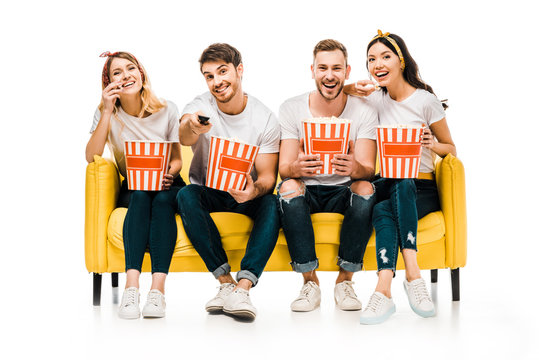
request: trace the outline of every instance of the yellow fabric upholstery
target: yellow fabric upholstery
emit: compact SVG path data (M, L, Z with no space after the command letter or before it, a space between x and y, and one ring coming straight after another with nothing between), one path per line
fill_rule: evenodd
M451 154L438 161L436 168L436 177L442 210L431 213L419 220L417 240L419 265L421 269L456 268L466 265L466 213L464 175L462 162ZM86 267L89 272L100 273L125 271L125 267L122 234L123 222L127 209L115 208L120 186L120 177L117 169L112 161L95 156L95 161L88 165L86 175L85 247ZM219 231L233 271L237 271L243 256L253 221L245 215L229 213L213 213L212 216ZM327 213L312 214L317 254L319 258L320 266L319 270L338 270L337 259L340 232L343 216L339 214ZM208 271L186 235L180 218L177 214L178 238L170 269L171 272L194 271ZM291 271L290 260L285 238L281 229L276 247L266 267L265 271ZM375 234L373 233L369 241L365 255L365 270L376 270ZM182 148L183 166L181 174L184 180L188 183L188 170L192 155L190 148ZM151 271L149 254L146 254L143 265L143 271ZM404 269L400 254L396 268Z

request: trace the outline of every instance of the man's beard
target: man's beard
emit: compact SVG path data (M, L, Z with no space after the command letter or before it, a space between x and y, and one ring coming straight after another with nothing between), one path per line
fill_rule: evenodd
M317 82L316 85L319 92L321 96L325 99L329 101L333 100L339 96L343 89L344 85L341 83L340 82L335 85L339 86L337 91L335 95L332 97L328 97L323 93L323 89L324 85L323 86L322 82Z

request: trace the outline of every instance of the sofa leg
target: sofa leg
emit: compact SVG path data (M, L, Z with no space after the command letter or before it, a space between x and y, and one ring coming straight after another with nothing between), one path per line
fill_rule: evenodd
M96 306L100 306L101 288L102 279L102 275L97 273L93 273L93 305Z
M459 268L455 268L457 269L451 269L451 273L452 293L452 300L455 301L460 301L460 289Z
M432 269L431 272L431 283L437 283L438 277L438 269Z
M118 287L118 273L111 273L111 278L112 286L113 288Z

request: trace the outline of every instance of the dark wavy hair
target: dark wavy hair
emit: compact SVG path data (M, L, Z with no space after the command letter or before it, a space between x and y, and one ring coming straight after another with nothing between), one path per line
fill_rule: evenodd
M399 36L395 34L389 34L390 37L396 42L400 49L405 63L405 68L403 71L403 77L409 84L415 88L423 89L435 95L436 95L431 86L424 82L421 78L417 64L411 55L403 39ZM386 46L398 57L398 53L393 45L385 37L380 37L372 40L367 47L367 55L370 48L376 43L380 42ZM442 105L444 110L449 106L445 103L448 100L442 100ZM382 89L386 94L388 88L382 87ZM367 70L368 68L368 59L367 61Z
M214 43L204 50L199 59L200 69L202 73L202 65L207 62L212 62L223 61L228 64L228 63L232 63L234 67L238 67L242 63L242 59L241 54L236 48L228 44L224 43Z

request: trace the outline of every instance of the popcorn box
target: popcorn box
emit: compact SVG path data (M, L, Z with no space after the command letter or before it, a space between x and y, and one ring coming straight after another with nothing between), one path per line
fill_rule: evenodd
M349 120L333 117L331 118L318 118L303 120L304 140L304 150L305 154L310 155L320 154L320 160L324 162L322 171L318 171L317 174L334 174L331 162L335 154L346 154L348 149L351 121Z
M378 126L377 131L377 144L380 163L380 173L381 177L390 178L417 178L419 173L422 149L421 142L421 137L423 133L423 127L405 126L390 127L386 126Z
M126 163L126 174L128 182L128 190L158 191L162 190L162 181L168 169L171 151L173 142L151 141L124 141L124 151Z
M209 156L206 178L206 186L223 191L230 189L244 190L247 180L246 175L250 173L254 162L259 150L259 146L246 144L234 139L229 139L215 136L211 136Z

